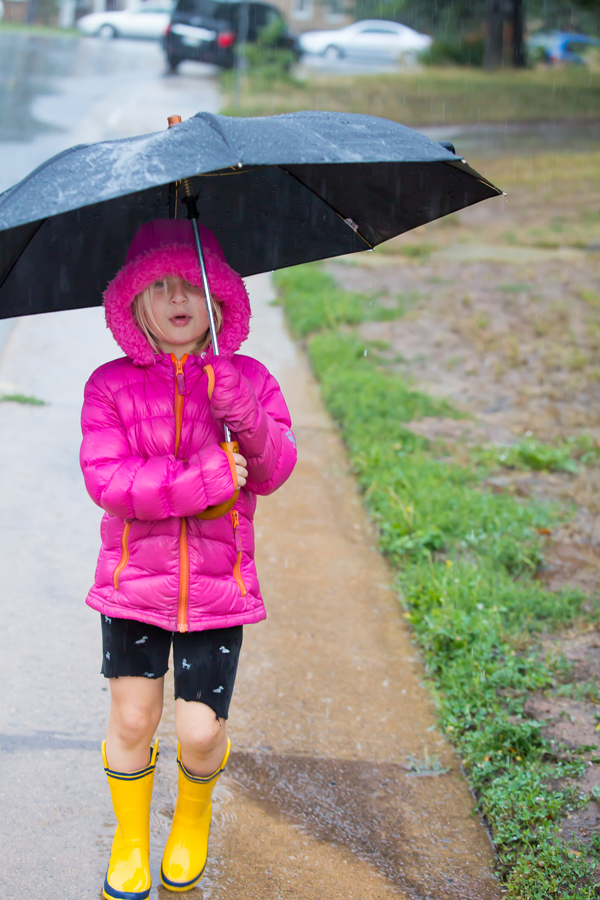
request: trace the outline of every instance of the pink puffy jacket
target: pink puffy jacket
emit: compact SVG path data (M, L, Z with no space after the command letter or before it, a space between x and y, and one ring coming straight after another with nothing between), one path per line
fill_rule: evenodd
M127 261L105 292L106 322L126 355L95 370L86 386L82 417L81 464L88 493L105 512L101 526L102 547L87 604L107 615L143 621L170 630L202 630L260 621L266 617L254 563L253 518L257 495L271 493L286 481L295 466L296 450L289 414L278 384L261 362L236 353L249 331L250 306L242 279L227 266L220 244L208 229L201 229L211 291L222 304L223 323L219 336L221 356L215 359L210 349L202 356L188 356L178 375L176 363L169 355L155 354L132 316L133 297L161 276L175 275L201 286L201 277L188 221L156 220L140 228L128 252ZM230 426L248 463L249 478L232 512L212 522L195 518L196 514L233 496L236 472L218 442L223 441L223 420ZM206 363L214 367L215 389L209 402Z

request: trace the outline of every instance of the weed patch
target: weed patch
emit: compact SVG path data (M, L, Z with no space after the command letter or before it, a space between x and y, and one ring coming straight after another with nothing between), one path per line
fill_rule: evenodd
M17 393L15 394L8 394L0 395L0 402L11 402L23 405L40 406L46 405L46 402L35 397Z
M308 264L299 269L285 270L278 274L279 283L286 296L285 306L287 318L296 336L303 338L311 333L325 328L332 329L339 325L355 325L365 321L382 321L400 318L417 302L418 296L411 292L397 295L393 304L384 306L376 295L369 295L338 289L332 277L328 275L316 264Z
M583 849L573 848L558 836L563 817L589 801L577 788L577 780L597 757L588 758L589 748L560 749L543 735L543 723L527 716L523 704L532 693L555 688L569 679L562 661L544 657L539 648L539 635L591 615L580 591L551 592L536 579L543 548L541 534L568 512L558 506L488 491L483 482L493 466L483 455L461 467L438 457L435 445L406 428L406 423L428 416L463 417L448 403L418 391L392 369L377 347L359 339L353 326L374 315L362 296L338 290L330 276L316 264L276 274L280 297L294 335L303 337L327 407L342 431L366 506L379 531L380 548L396 571L406 616L422 648L443 731L455 744L493 836L499 867L510 897L519 900L553 897L595 898L593 879L598 854L593 845ZM522 467L568 469L594 447L567 445L557 449L528 438L509 450Z

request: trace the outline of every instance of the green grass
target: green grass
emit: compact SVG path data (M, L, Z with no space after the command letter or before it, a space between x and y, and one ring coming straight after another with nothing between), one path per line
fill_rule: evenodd
M42 25L41 24L29 25L23 23L7 22L0 22L0 33L5 32L20 33L35 36L58 37L80 37L79 32L75 29L68 29Z
M39 406L46 405L46 402L35 397L16 393L14 394L6 394L0 395L0 402L11 402L24 405Z
M380 321L401 318L418 300L418 295L412 291L398 294L391 306L383 306L376 294L371 296L349 291L342 291L336 287L333 279L317 267L307 266L300 269L283 271L279 275L279 282L286 294L286 313L295 333L302 338L326 326L330 328L344 324L352 325L371 320Z
M558 507L486 491L482 481L491 472L490 461L479 459L469 466L452 465L437 456L435 446L408 430L405 423L427 415L459 416L448 403L427 396L390 371L387 361L349 326L370 310L358 296L336 290L330 277L316 264L276 274L277 283L290 326L297 337L307 337L306 346L329 411L341 429L366 506L379 531L380 548L394 568L407 618L421 647L438 710L440 726L457 747L480 810L489 823L497 853L498 868L513 900L541 900L548 897L590 899L596 896L590 875L598 859L594 848L574 851L556 836L564 815L586 803L576 785L587 764L584 752L572 753L549 743L542 735L542 725L524 716L524 701L532 690L554 690L566 677L561 661L544 659L537 649L537 636L543 631L559 628L585 616L583 594L571 591L551 593L534 576L543 556L540 532L568 514ZM514 451L534 467L560 465L572 456L552 456L545 445L526 443Z
M557 441L553 443L543 442L529 436L511 445L499 445L473 448L470 454L472 461L488 467L540 471L559 471L575 474L581 470L581 466L597 465L600 458L600 447L593 437L584 434L579 436Z
M304 81L296 79L273 79L267 91L262 81L248 80L239 109L228 108L230 83L226 76L223 82L226 115L268 115L305 109L320 109L376 115L414 126L443 124L570 119L596 119L600 113L600 73L579 66L562 70L510 70L491 73L479 69L457 68L428 68L420 71L358 76L312 76Z

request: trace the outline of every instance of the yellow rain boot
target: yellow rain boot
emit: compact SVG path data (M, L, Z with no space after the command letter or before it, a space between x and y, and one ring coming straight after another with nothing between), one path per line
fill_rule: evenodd
M118 823L112 845L110 860L104 884L103 897L112 900L145 900L149 897L151 884L149 861L149 819L155 767L158 754L158 739L152 749L148 766L134 773L122 773L109 769L104 741L102 745L102 755L111 793L114 810Z
M178 760L179 772L177 801L170 834L164 851L161 868L161 882L169 890L179 892L190 890L202 877L207 862L208 843L211 820L211 800L214 787L227 762L230 751L230 741L228 740L225 756L218 770L209 776L195 776L187 771L181 760L181 748L178 746Z

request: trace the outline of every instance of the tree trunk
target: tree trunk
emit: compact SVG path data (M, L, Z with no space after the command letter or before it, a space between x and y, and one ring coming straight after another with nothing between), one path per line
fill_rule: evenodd
M503 62L503 42L505 11L505 4L504 0L486 0L486 36L484 62L485 69L495 69L501 67Z
M512 0L512 11L511 15L512 21L512 65L516 68L523 68L527 65L524 37L524 0Z

